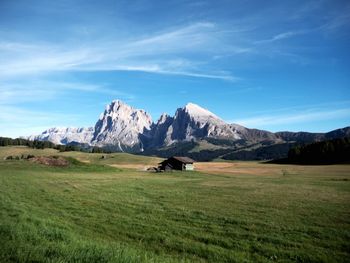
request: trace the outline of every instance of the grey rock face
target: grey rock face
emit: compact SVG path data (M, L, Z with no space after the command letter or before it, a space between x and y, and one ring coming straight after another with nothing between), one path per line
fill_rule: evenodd
M229 124L224 121L213 113L193 103L189 103L182 108L178 108L173 118L166 114L162 114L157 122L153 123L150 115L143 110L135 109L119 100L115 100L108 105L96 123L94 128L52 128L45 131L39 135L33 135L26 138L33 140L50 141L56 144L66 144L74 142L88 144L92 146L109 147L114 150L132 152L139 152L145 149L155 149L172 145L172 144L184 141L199 140L207 138L223 139L233 141L243 140L250 143L265 142L275 143L290 142L308 142L341 137L349 136L350 132L349 127L333 131L328 133L286 132L280 132L274 133L267 131L255 129L249 129L236 124Z
M167 135L169 128L175 119L164 112L158 120L157 123L152 125L151 130L149 134L149 136L145 136L145 143L147 143L148 148L154 148L159 147L163 145Z
M83 143L87 143L91 141L93 135L94 129L91 127L87 128L51 128L43 132L42 134L38 135L32 135L26 138L32 140L46 141L50 141L56 144L67 144L72 142Z
M164 145L170 145L176 142L183 141L188 141L207 137L220 138L224 138L228 139L237 140L242 139L240 132L247 130L243 126L232 124L228 124L211 112L197 105L192 103L188 103L185 107L177 109L173 121L169 126L166 132L165 136Z
M132 107L118 100L116 100L106 107L106 109L97 122L95 126L94 133L91 142L92 145L100 146L104 146L108 145L113 146L117 146L120 151L128 150L141 151L144 149L140 139L140 135L149 131L152 123L152 119L145 111L132 108Z

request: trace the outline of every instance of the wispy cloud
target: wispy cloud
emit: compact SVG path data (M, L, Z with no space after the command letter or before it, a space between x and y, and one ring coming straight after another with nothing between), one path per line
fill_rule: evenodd
M120 71L140 71L142 72L153 73L171 75L176 75L194 77L213 79L219 79L229 81L237 81L241 79L237 77L236 77L229 73L225 72L215 73L217 72L209 73L204 73L192 71L187 71L180 68L175 68L166 66L162 68L162 65L158 64L152 64L148 65L143 65L139 66L135 65L124 65L112 66L104 69Z
M320 112L327 111L327 109L329 109L350 108L350 100L339 100L335 101L330 101L321 103L302 105L296 105L285 107L275 109L271 109L261 110L254 112L255 115L261 115L265 114L272 115L288 115L288 113L293 112L309 112L311 111L316 112Z
M319 29L323 31L330 32L336 31L346 26L349 27L350 23L350 16L349 11L350 13L350 8L347 8L345 13L339 15L331 18L324 24L319 27Z
M216 27L214 23L206 22L198 22L181 28L158 34L154 36L147 37L140 40L135 41L130 45L131 47L135 46L138 47L143 46L152 47L158 50L158 45L169 50L172 50L175 46L176 50L186 48L184 49L190 48L199 44L202 44L207 41L208 38L213 37L209 33L216 33L217 31ZM191 40L191 42L185 44L180 42L174 42L174 40Z
M75 91L81 91L87 93L96 93L112 95L119 98L128 100L132 100L135 95L124 92L118 90L118 89L109 87L109 85L105 85L101 84L99 85L89 84L78 82L56 81L34 80L28 80L25 82L20 82L16 83L8 82L0 82L0 105L5 105L16 104L24 102L28 102L45 101L59 98L71 93Z
M80 65L88 63L92 63L89 50L85 49L77 49L69 51L63 50L58 47L49 44L45 45L38 45L33 47L28 50L23 43L12 43L10 42L5 45L11 46L15 46L18 48L7 53L3 52L0 53L4 58L0 64L0 77L17 77L37 73L41 74L54 71L63 71L78 67Z
M78 121L80 117L78 114L65 114L57 112L49 112L29 110L25 108L17 106L0 105L0 124L1 136L16 137L28 135L35 134L39 133L48 128L57 125L57 120L64 120L67 125L69 125Z
M301 112L297 112L293 114L289 114L265 115L260 116L251 118L243 119L232 120L231 122L240 124L244 126L256 128L263 128L268 126L270 127L275 126L279 126L288 124L288 125L297 123L300 124L308 122L319 121L324 121L332 119L346 118L350 118L350 108L341 108L343 109L327 110L317 111L313 110Z
M276 35L269 39L268 39L257 41L254 43L259 44L270 43L278 41L285 39L286 39L299 35L306 33L306 31L287 31L289 32L284 32Z
M228 49L219 51L217 46L222 46L224 40L222 36L223 33L213 23L204 22L200 23L196 23L180 28L169 30L137 39L133 39L118 41L97 41L91 45L77 46L61 46L49 43L43 44L33 44L6 42L0 42L0 51L4 59L0 64L0 77L16 77L20 75L43 74L50 72L83 70L94 71L116 70L121 71L140 71L164 74L180 75L204 78L214 78L232 81L238 79L230 73L217 74L221 69L204 70L195 66L199 61L189 58L190 54L199 54L206 55L210 53L214 54L218 54L229 51L239 53L248 51L243 48L238 48L228 47ZM184 63L172 64L171 62L183 56L188 57L187 60L192 63ZM153 61L157 61L156 65Z
M345 1L341 2L322 0L311 1L307 1L298 7L296 11L289 16L289 19L294 20L301 20L299 21L308 20L306 21L317 19L319 23L311 30L324 32L326 33L335 32L345 27L349 27L350 23L350 3Z

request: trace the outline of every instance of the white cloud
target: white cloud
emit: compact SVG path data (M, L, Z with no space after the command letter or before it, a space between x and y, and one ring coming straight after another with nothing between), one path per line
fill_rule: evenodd
M284 32L276 35L269 39L262 40L254 42L257 44L262 44L275 42L281 40L290 38L295 36L300 35L305 33L305 31L287 31L289 32Z
M154 46L154 44L156 49L158 46L167 47L170 49L177 48L175 49L182 48L187 48L195 45L199 43L203 43L211 36L207 33L214 33L216 32L215 28L215 24L206 22L204 23L197 23L181 28L159 34L155 36L148 37L134 42L129 45L132 47L137 47L150 46L148 45ZM177 42L182 40L183 41L187 40L192 42L187 42L185 46L183 42Z
M76 114L72 114L70 115L61 113L53 112L48 113L48 112L37 111L29 110L25 108L14 106L0 105L0 124L1 136L5 136L15 138L15 137L31 135L32 134L36 134L43 131L48 128L57 125L57 120L64 120L68 125L77 122L80 118L80 116Z
M204 73L193 71L188 71L179 69L176 67L167 67L169 66L161 67L164 65L155 64L151 64L149 65L124 65L114 66L104 68L105 70L128 71L140 71L144 72L161 74L186 76L204 78L215 79L219 79L229 81L236 81L240 79L240 78L234 76L228 73L223 72L219 73Z
M350 23L350 16L349 11L350 13L350 8L346 8L348 9L345 9L345 13L341 14L331 18L328 22L319 27L319 28L321 31L330 32L339 30L345 27L348 27Z
M292 114L288 114L266 115L250 118L233 120L228 122L232 123L236 123L247 127L262 128L269 126L293 124L327 120L345 118L350 117L350 108L345 108L341 109L329 110L324 110L318 111L314 110L299 112Z
M56 99L60 96L64 96L68 93L75 91L81 91L91 93L109 94L120 98L130 100L134 99L134 95L124 92L119 91L118 89L112 88L107 85L99 85L80 83L76 82L58 81L32 80L28 80L25 82L14 83L10 82L0 82L0 105L5 105L16 104L24 102L43 101L51 100L52 99Z
M42 74L60 71L103 71L107 70L132 71L130 70L157 73L190 76L204 78L214 78L232 81L237 79L229 73L217 74L218 69L204 70L196 66L197 62L204 63L198 59L190 57L194 54L200 54L205 57L211 57L210 53L218 55L227 52L245 53L249 51L244 47L234 47L229 45L225 46L223 34L214 23L202 22L152 35L137 39L104 41L98 40L87 45L79 46L65 44L61 46L49 43L17 43L4 41L0 43L0 54L3 58L0 64L0 78L11 78L26 75ZM183 60L189 63L170 63L177 60Z

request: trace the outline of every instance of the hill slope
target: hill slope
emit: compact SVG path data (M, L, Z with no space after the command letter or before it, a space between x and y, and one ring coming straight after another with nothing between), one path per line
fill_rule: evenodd
M127 169L116 169L99 165L104 159L92 160L92 163L59 168L45 166L23 160L0 160L0 209L1 213L0 236L0 262L177 262L269 262L273 260L280 262L347 262L350 255L348 247L350 231L349 204L350 191L349 184L350 176L348 165L321 166L303 166L250 163L207 163L198 168L204 172L150 173ZM122 153L116 155L129 157Z
M310 144L302 145L291 148L288 153L288 158L272 161L278 163L306 164L335 164L350 163L350 138L337 138L339 139L328 140L319 142L315 142Z

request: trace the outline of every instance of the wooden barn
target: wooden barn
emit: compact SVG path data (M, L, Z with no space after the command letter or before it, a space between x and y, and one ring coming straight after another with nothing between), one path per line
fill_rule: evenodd
M159 169L162 170L166 171L173 170L180 170L184 171L189 170L194 170L194 164L193 166L194 160L191 159L187 157L182 157L174 156L169 158L168 159L163 161L164 162L159 163Z

